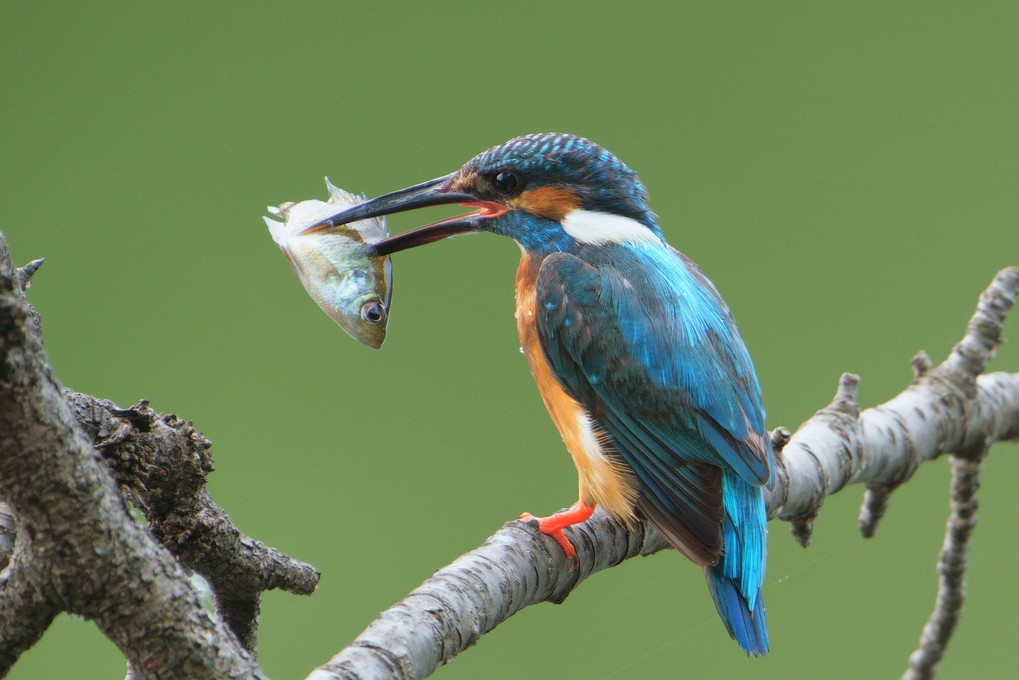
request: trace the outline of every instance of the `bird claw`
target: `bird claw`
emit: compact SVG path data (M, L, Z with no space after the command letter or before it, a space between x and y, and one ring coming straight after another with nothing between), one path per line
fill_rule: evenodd
M586 521L594 511L594 506L585 504L580 500L569 509L547 517L536 517L526 512L520 515L520 520L526 522L537 521L539 530L542 533L551 537L561 546L567 558L571 559L572 567L576 566L575 548L565 535L563 529L568 526Z
M546 517L540 518L526 512L520 515L520 520L529 523L536 520L540 532L554 539L562 548L567 558L575 560L575 549L570 541L565 535L562 527L549 527L549 521L555 517Z

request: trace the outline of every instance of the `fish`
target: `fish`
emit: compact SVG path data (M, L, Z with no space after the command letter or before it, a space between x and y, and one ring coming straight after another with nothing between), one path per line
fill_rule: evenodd
M313 200L286 203L266 208L273 217L263 217L273 239L282 251L309 295L349 336L374 349L379 349L386 338L392 292L392 264L389 256L377 255L370 245L389 237L384 218L372 218L338 226L312 227L333 214L362 203L367 199L334 186L327 176L325 180L329 195L327 201Z

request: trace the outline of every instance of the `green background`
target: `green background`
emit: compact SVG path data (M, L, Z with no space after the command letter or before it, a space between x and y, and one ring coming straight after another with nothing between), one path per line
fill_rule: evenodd
M641 173L669 241L702 264L733 308L760 373L771 425L795 426L829 401L843 370L862 375L860 403L870 407L898 393L910 379L909 358L922 347L938 362L961 336L978 294L1001 267L1019 264L1019 10L1015 4L755 3L724 4L534 3L51 3L5 2L0 10L0 224L19 263L46 256L30 296L42 314L48 355L63 384L127 405L148 397L155 409L189 418L216 444L211 490L243 531L318 566L323 581L313 598L267 593L260 632L260 661L273 678L300 678L356 636L380 611L524 510L545 514L575 501L576 475L534 387L518 347L512 314L516 245L489 235L458 239L396 256L394 311L386 345L377 354L346 337L308 298L264 229L264 205L325 196L323 174L344 188L375 195L448 173L478 152L518 134L550 130L578 133L600 142ZM896 493L876 539L863 541L855 528L860 486L826 502L810 549L797 548L783 523L772 523L766 596L774 652L749 661L722 631L699 572L674 553L633 561L586 582L564 605L526 609L437 674L442 678L898 677L932 605L947 502L948 462L938 460ZM1013 678L1019 601L1015 445L998 445L986 464L964 616L941 677ZM122 657L89 623L64 616L15 667L10 678L121 678ZM989 370L1019 370L1015 343L1004 346ZM439 211L390 219L395 233L444 214Z

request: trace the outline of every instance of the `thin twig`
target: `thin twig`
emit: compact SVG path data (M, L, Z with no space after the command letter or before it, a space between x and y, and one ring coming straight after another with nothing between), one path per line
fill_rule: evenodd
M951 511L947 522L945 538L938 562L939 581L935 607L923 630L918 648L910 657L908 667L901 680L930 680L936 676L939 664L943 658L948 644L959 620L965 597L965 576L970 539L975 526L978 503L976 492L979 486L980 462L957 456L952 456Z
M888 507L891 493L894 487L874 483L867 485L858 521L858 526L864 538L870 538L875 535L878 523L883 517Z

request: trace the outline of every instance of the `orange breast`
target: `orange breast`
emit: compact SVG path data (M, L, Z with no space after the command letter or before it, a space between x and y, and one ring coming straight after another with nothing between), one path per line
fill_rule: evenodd
M517 272L516 285L516 318L520 342L544 403L568 450L578 471L580 499L586 504L599 505L623 522L632 519L636 488L632 475L625 464L610 456L605 436L581 404L566 394L553 374L540 347L535 318L536 305L535 284L541 261L524 252Z

